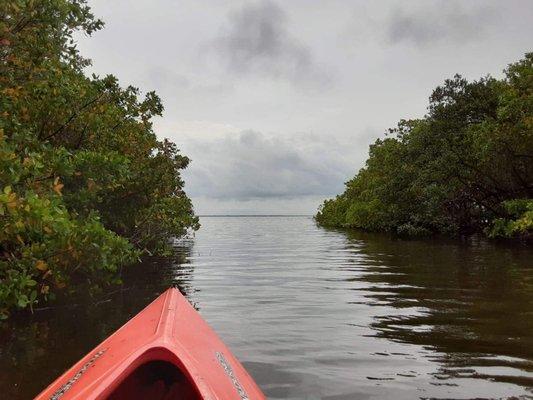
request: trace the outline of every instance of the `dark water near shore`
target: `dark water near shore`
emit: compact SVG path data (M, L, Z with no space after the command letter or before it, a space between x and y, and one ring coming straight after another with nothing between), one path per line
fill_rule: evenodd
M100 296L96 301L77 299L69 306L37 311L33 316L16 318L0 331L0 399L29 399L70 365L136 313L170 284L177 284L253 375L268 397L274 399L468 399L533 398L533 249L522 246L498 245L481 241L402 241L383 236L327 230L316 227L310 217L204 217L196 238L178 243L176 261L151 260L127 273L122 290Z

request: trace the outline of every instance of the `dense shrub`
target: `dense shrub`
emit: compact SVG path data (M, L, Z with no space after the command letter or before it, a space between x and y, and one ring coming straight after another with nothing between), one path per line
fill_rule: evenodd
M122 87L114 76L86 76L83 69L90 64L77 51L73 36L77 30L89 35L104 25L92 15L84 0L7 0L0 3L0 317L6 317L12 309L29 307L52 296L58 290L67 290L74 281L93 287L119 282L118 268L137 259L142 252L163 252L171 237L183 235L187 229L199 227L190 201L184 193L179 171L187 166L188 161L171 142L158 140L152 128L152 118L162 114L163 106L153 91L142 97L138 89L130 86Z
M533 232L531 209L533 194L533 54L529 53L522 60L510 65L505 72L505 78L500 80L488 77L470 83L458 75L434 90L430 98L428 114L420 120L401 121L395 129L391 129L387 138L380 139L370 146L369 157L365 165L354 178L347 182L345 192L334 199L325 201L316 215L316 220L323 225L349 227L414 236L434 234L458 235L476 233L487 233L490 237L529 238Z

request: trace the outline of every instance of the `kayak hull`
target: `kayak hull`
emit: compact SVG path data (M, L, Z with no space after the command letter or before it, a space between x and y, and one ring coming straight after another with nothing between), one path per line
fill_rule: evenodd
M156 400L191 399L252 400L265 398L261 391L240 363L177 289L172 288L166 291L153 302L79 361L37 396L36 400L101 400L106 399L113 400L150 398Z

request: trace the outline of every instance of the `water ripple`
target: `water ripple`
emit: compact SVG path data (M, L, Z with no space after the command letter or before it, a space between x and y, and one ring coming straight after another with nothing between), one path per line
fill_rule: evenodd
M271 399L313 399L512 398L531 398L533 387L533 252L527 249L496 246L484 242L464 243L449 241L402 241L382 236L318 229L310 218L234 218L208 217L201 220L202 228L183 251L190 253L185 262L191 265L189 284L198 290L189 293L189 297L249 369Z

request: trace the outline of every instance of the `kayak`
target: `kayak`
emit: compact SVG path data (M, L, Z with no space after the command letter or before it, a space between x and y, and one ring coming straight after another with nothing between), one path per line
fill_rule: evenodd
M90 352L38 395L36 400L101 400L145 399L158 400L198 400L202 399L219 400L247 400L266 399L263 394L246 370L177 289L170 288L148 306Z

